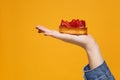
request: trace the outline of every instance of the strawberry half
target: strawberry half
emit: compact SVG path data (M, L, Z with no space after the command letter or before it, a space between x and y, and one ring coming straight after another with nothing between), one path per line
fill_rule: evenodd
M61 22L61 26L69 27L70 25L68 21L66 21L62 20Z

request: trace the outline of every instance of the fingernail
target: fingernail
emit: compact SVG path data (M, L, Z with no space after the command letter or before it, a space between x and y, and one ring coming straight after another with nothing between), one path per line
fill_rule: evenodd
M39 29L38 28L38 33L43 33L45 31L43 31Z
M39 30L38 29L38 33L41 33L43 31Z

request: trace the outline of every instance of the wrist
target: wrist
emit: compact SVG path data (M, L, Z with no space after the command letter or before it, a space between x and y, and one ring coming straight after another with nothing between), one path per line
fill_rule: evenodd
M99 47L95 41L94 43L90 43L89 46L87 46L85 50L86 50L88 57L89 64L91 69L93 69L102 64L104 60L101 54Z
M99 51L99 47L95 41L89 41L86 46L85 49L88 53Z

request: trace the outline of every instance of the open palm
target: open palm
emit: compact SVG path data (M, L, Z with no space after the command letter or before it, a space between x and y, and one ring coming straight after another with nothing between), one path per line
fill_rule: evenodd
M39 30L39 32L43 32L45 35L53 37L61 40L67 42L75 44L80 46L84 48L88 48L86 47L91 44L92 42L92 44L95 43L95 42L91 35L87 34L89 35L74 35L61 33L57 31L53 30L51 30L43 26L39 26L41 25L38 26L35 28Z

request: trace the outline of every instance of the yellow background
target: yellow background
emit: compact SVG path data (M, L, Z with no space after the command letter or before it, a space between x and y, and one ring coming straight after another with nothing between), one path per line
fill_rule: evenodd
M35 30L35 26L39 24L44 25L48 28L58 30L58 27L62 19L70 21L72 19L84 19L86 22L88 28L88 32L93 35L96 40L100 46L101 50L102 53L110 68L112 72L115 76L117 80L119 80L120 78L120 23L120 1L118 0L0 0L0 80L83 80L83 67L88 63L85 51L81 48L75 45L63 42L59 40L49 37L45 36L42 34L38 34L36 28Z

